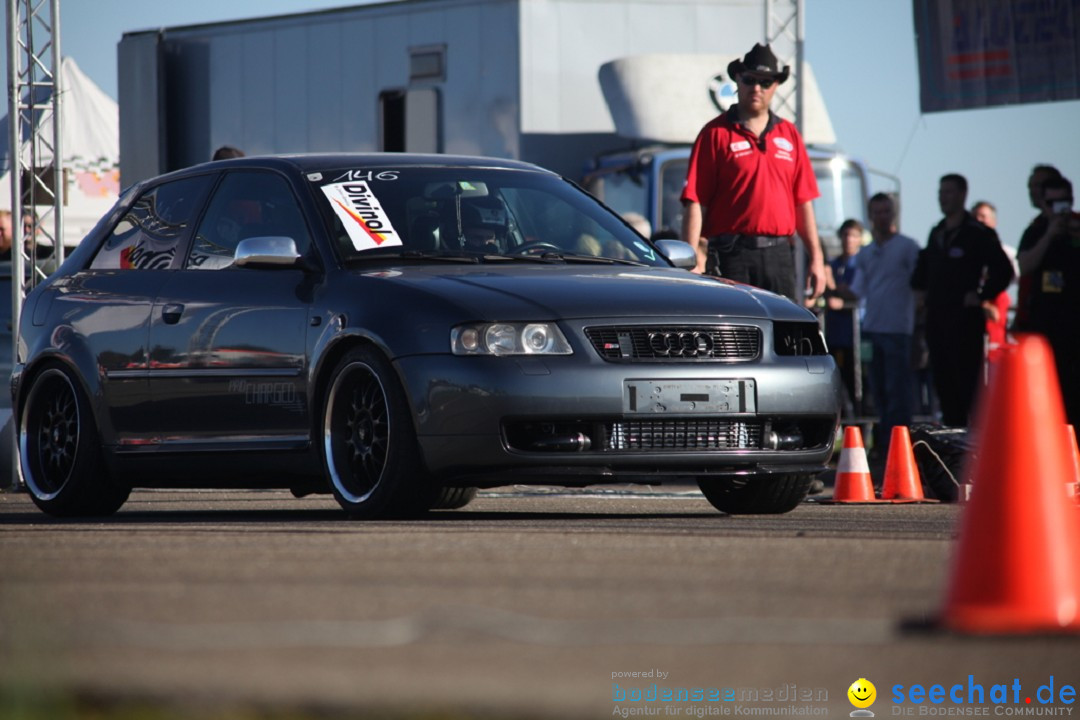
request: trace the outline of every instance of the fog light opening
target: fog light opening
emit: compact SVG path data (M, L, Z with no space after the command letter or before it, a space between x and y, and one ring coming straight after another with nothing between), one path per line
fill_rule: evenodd
M766 448L773 450L794 450L804 447L804 439L800 430L796 427L787 427L778 430L776 429L769 430L766 435Z
M571 452L583 452L591 449L591 439L582 432L557 435L534 440L531 445L531 449L542 451Z

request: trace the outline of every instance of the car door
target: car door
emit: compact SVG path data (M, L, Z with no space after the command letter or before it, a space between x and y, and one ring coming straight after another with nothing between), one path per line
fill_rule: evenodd
M56 319L51 343L62 353L79 346L87 350L107 415L102 418L102 437L106 443L136 448L151 441L148 429L153 412L149 402L148 366L149 362L148 345L151 312L154 299L177 261L177 254L213 182L213 175L201 175L163 183L145 190L122 215L104 240L86 269L52 284L36 305L33 324L45 324L47 314Z
M284 236L292 238L302 256L311 248L309 233L297 200L284 176L268 171L246 170L225 173L207 205L181 269L171 275L157 296L150 323L150 382L158 442L175 450L219 449L228 447L277 449L303 446L308 441L309 415L307 399L305 346L312 293L319 274L297 267L236 267L231 264L236 246L245 237Z

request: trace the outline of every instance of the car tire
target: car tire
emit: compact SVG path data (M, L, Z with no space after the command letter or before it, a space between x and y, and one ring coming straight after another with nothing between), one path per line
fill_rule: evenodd
M323 403L321 434L324 471L335 498L352 518L398 517L422 513L432 506L438 492L422 462L410 411L403 391L389 362L371 346L359 346L347 351L333 371Z
M19 431L20 458L22 473L33 502L43 511L56 517L80 517L109 515L117 511L128 498L131 489L109 477L103 458L99 436L86 394L69 369L59 365L49 365L34 377L24 402Z
M469 504L476 496L478 489L475 487L447 487L440 490L431 508L433 510L453 510L462 508Z
M729 514L781 514L791 511L807 498L814 475L788 474L756 477L731 477L699 479L699 486L703 494L716 509Z

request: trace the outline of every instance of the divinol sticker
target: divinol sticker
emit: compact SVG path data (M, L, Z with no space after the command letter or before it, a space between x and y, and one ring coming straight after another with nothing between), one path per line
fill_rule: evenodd
M382 247L402 246L402 240L393 227L367 182L357 180L322 186L322 189L345 228L356 250L361 251Z

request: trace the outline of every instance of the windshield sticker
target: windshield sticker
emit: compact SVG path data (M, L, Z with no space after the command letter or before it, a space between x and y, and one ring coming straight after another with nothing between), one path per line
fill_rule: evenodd
M382 181L395 181L399 179L399 170L386 170L378 172L367 170L349 170L344 173L333 180L334 183L356 181L363 181L370 182L375 180Z
M322 189L345 228L356 250L361 251L382 247L401 246L402 241L366 181L354 181L323 186Z
M655 254L652 248L645 243L641 241L634 241L634 245L637 249L641 251L644 256L650 260L655 260Z
M311 182L318 182L322 180L322 174L318 172L310 173L305 177Z

